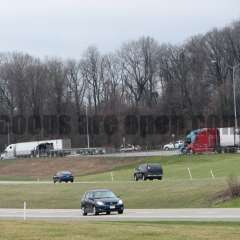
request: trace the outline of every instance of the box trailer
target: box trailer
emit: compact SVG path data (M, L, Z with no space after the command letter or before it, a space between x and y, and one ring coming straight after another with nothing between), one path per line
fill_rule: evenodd
M6 147L4 151L1 155L1 160L6 159L13 159L19 157L28 157L43 153L44 149L46 151L55 151L53 152L61 151L65 149L70 149L71 147L71 140L69 139L57 139L53 140L45 140L28 142L24 142L12 144Z

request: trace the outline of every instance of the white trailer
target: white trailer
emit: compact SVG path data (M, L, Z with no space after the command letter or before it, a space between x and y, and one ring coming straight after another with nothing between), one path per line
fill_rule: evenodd
M234 133L234 128L232 127L228 128L218 128L219 132L219 136L220 146L223 147L239 146L240 140L238 131L235 131Z
M61 151L65 149L70 149L71 147L71 140L69 139L56 139L54 140L46 140L27 142L17 143L7 146L3 153L1 155L1 160L6 159L13 159L17 157L30 157L34 151L36 151L38 146L41 144L51 144L53 152L54 151Z
M218 128L218 131L219 135L217 151L220 152L236 152L238 148L239 150L240 144L240 139L239 130L235 130L235 128L231 127L227 128Z

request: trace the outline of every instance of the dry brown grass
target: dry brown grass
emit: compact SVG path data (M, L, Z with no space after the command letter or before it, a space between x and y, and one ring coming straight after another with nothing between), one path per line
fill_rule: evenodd
M140 158L131 158L127 159L119 158L109 158L83 157L70 157L54 158L32 159L25 159L2 161L0 163L0 176L14 176L43 177L47 177L51 176L56 172L62 170L68 170L72 171L75 176L82 175L107 171L113 169L117 167L124 166L137 162L141 160Z
M240 183L238 179L239 178L233 175L230 175L227 179L227 187L222 191L216 194L213 199L213 202L218 203L222 203L235 199L240 198Z

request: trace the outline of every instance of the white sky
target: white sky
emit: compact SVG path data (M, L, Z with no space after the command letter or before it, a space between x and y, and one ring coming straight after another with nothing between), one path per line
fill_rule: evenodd
M103 54L114 50L120 47L123 42L130 40L134 40L144 35L154 37L159 43L181 43L193 35L206 32L214 27L223 27L235 20L240 20L240 0L0 0L0 52L13 51L19 51L28 53L39 57L52 56L67 58L80 58L83 52L89 45L96 45Z

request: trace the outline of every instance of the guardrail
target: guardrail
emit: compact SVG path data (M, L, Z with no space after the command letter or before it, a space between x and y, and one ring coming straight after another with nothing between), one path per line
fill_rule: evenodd
M106 153L106 149L104 148L72 148L70 149L55 150L51 150L50 149L49 154L51 157L57 156L74 155L78 154L85 155L89 155L104 154Z

